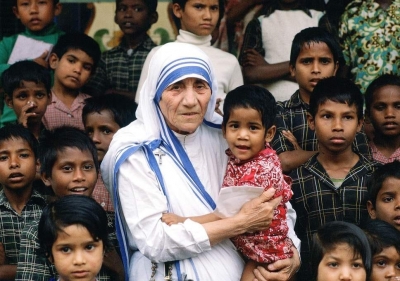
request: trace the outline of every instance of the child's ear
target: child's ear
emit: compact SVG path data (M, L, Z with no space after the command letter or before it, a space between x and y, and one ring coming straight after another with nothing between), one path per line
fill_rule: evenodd
M375 208L370 200L368 200L367 203L367 210L371 219L375 219L377 218L376 216L376 212Z
M333 76L336 76L337 71L339 68L339 63L340 62L336 61L334 71Z
M6 93L4 97L6 105L11 108L13 109L13 105L12 96L11 96L7 94Z
M49 65L52 70L53 68L53 70L57 68L59 62L59 58L58 57L55 53L51 53L49 57Z
M36 174L39 175L40 171L40 164L39 159L37 159L35 164L36 170Z
M47 92L48 98L47 105L50 105L52 101L52 95L50 91L48 94Z
M62 10L62 5L61 3L57 3L54 8L54 16L56 16L60 15L60 14Z
M265 137L265 141L268 143L272 141L275 135L276 131L276 126L274 125L270 127L267 131Z
M295 77L296 71L295 66L294 66L290 64L289 63L289 67L290 75L293 77Z
M309 113L307 113L307 119L309 127L311 130L315 130L315 120L311 114Z
M17 19L20 19L18 8L15 6L12 7L13 12Z
M41 173L41 178L43 182L47 187L51 187L51 178L46 175L45 173Z
M159 13L155 12L153 13L149 16L149 20L150 24L151 25L155 24L158 20L158 14Z
M226 124L222 124L222 130L223 136L226 140Z
M182 14L183 10L178 3L174 3L172 7L172 10L175 16L179 19L183 18L182 17Z

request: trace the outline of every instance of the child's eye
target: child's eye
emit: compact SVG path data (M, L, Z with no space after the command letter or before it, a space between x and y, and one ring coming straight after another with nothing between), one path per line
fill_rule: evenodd
M24 158L29 158L30 154L26 153L22 153L21 155L20 153L20 157L26 159Z
M253 131L258 129L258 127L256 126L250 126L249 129Z
M85 70L91 72L92 70L92 65L88 64L84 64L83 67Z
M311 63L312 61L312 59L305 59L301 60L301 64L302 63L306 65Z
M69 247L63 247L59 250L64 253L68 253L72 251L71 250Z
M377 260L375 263L377 266L382 267L386 266L386 261L384 260Z
M399 270L400 270L400 263L397 263L396 265L396 269Z
M0 157L0 161L4 161L8 159L8 156L4 155L3 155L1 156Z
M375 105L374 108L375 110L379 111L383 111L384 110L386 106L381 104L377 104L379 105Z
M144 9L141 7L136 7L135 9L134 7L134 12L142 12Z
M325 65L331 63L331 60L326 58L322 58L320 61L321 63Z
M383 198L383 202L388 203L393 201L395 199L391 196L388 196Z
M214 5L213 7L212 5L210 9L213 11L218 11L219 10L219 6L218 5Z
M355 118L352 116L344 116L344 119L347 120L352 120Z
M93 169L93 165L87 164L83 166L83 168L85 171L89 171Z
M36 97L39 99L40 99L46 96L46 93L40 92L38 93L36 93Z
M72 171L72 167L70 166L66 166L62 167L62 170L66 172L68 172Z
M109 129L107 128L103 130L103 134L107 135L113 132Z
M198 10L201 10L203 7L203 5L197 4L198 5L194 5L194 8Z
M327 266L334 268L338 267L338 263L336 262L332 262L327 264L329 265Z
M356 262L353 264L353 268L363 268L363 264L359 262Z
M237 129L239 126L238 124L231 124L230 123L229 128Z
M94 246L96 245L90 244L86 246L86 249L90 251L94 249L96 247Z
M27 98L27 94L25 93L21 93L19 94L15 97L19 100L25 100Z
M327 114L326 114L322 115L323 120L324 119L328 119L331 118L331 115Z

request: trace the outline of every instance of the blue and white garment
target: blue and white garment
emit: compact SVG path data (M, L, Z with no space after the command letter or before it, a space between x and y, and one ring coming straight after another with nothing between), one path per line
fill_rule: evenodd
M152 271L152 261L157 263L155 280L159 281L164 280L164 261L180 261L174 264L172 273L174 280L182 280L181 274L185 273L190 280L218 280L235 281L240 280L244 264L231 241L227 239L211 247L208 236L203 226L190 220L180 224L169 226L161 222L162 213L171 212L184 217L204 215L212 211L221 186L227 163L227 157L225 153L227 146L220 130L221 117L214 113L216 95L212 94L203 123L193 134L181 135L171 131L167 126L158 107L160 96L166 87L174 82L190 77L201 78L209 83L214 94L217 84L207 56L195 46L181 43L170 43L161 47L152 58L149 69L149 75L142 89L137 114L137 120L115 134L109 149L101 165L103 180L113 196L120 224L119 237L121 248L125 245L127 250L123 253L129 280L149 281ZM159 162L159 154L166 154L161 157L162 163Z

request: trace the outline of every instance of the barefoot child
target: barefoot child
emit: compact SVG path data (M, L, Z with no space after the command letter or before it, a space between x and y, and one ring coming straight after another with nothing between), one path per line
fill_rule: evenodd
M87 196L69 195L51 203L44 209L39 223L38 234L39 242L49 260L54 264L59 276L58 281L68 281L75 280L94 281L101 268L105 251L109 247L107 228L107 215L100 205L93 199Z
M338 221L333 221L321 226L315 234L313 238L313 243L311 255L312 263L312 281L336 281L341 280L364 281L369 280L371 269L371 253L366 235L359 227L350 223Z
M274 150L270 147L269 143L273 138L277 128L273 124L276 113L275 100L271 93L261 87L253 85L244 85L228 93L224 105L223 133L229 147L226 153L230 157L223 183L223 187L244 185L260 187L266 190L272 188L276 190L274 198L282 196L282 201L278 206L270 227L263 231L241 235L231 239L235 246L246 256L247 262L241 280L254 280L255 276L253 270L258 266L266 267L270 263L293 256L291 248L294 243L287 237L288 231L288 226L286 222L286 204L292 196L290 177L283 175L278 156ZM182 222L186 219L170 214L164 214L162 220L169 224ZM219 219L214 213L191 219L195 221L203 222Z

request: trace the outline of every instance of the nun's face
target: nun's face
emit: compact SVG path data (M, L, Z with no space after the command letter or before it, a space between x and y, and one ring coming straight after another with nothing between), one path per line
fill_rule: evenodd
M159 105L162 113L168 126L174 131L181 134L189 134L194 132L200 125L203 121L211 95L211 89L206 81L196 78L187 78L170 85L163 91Z

